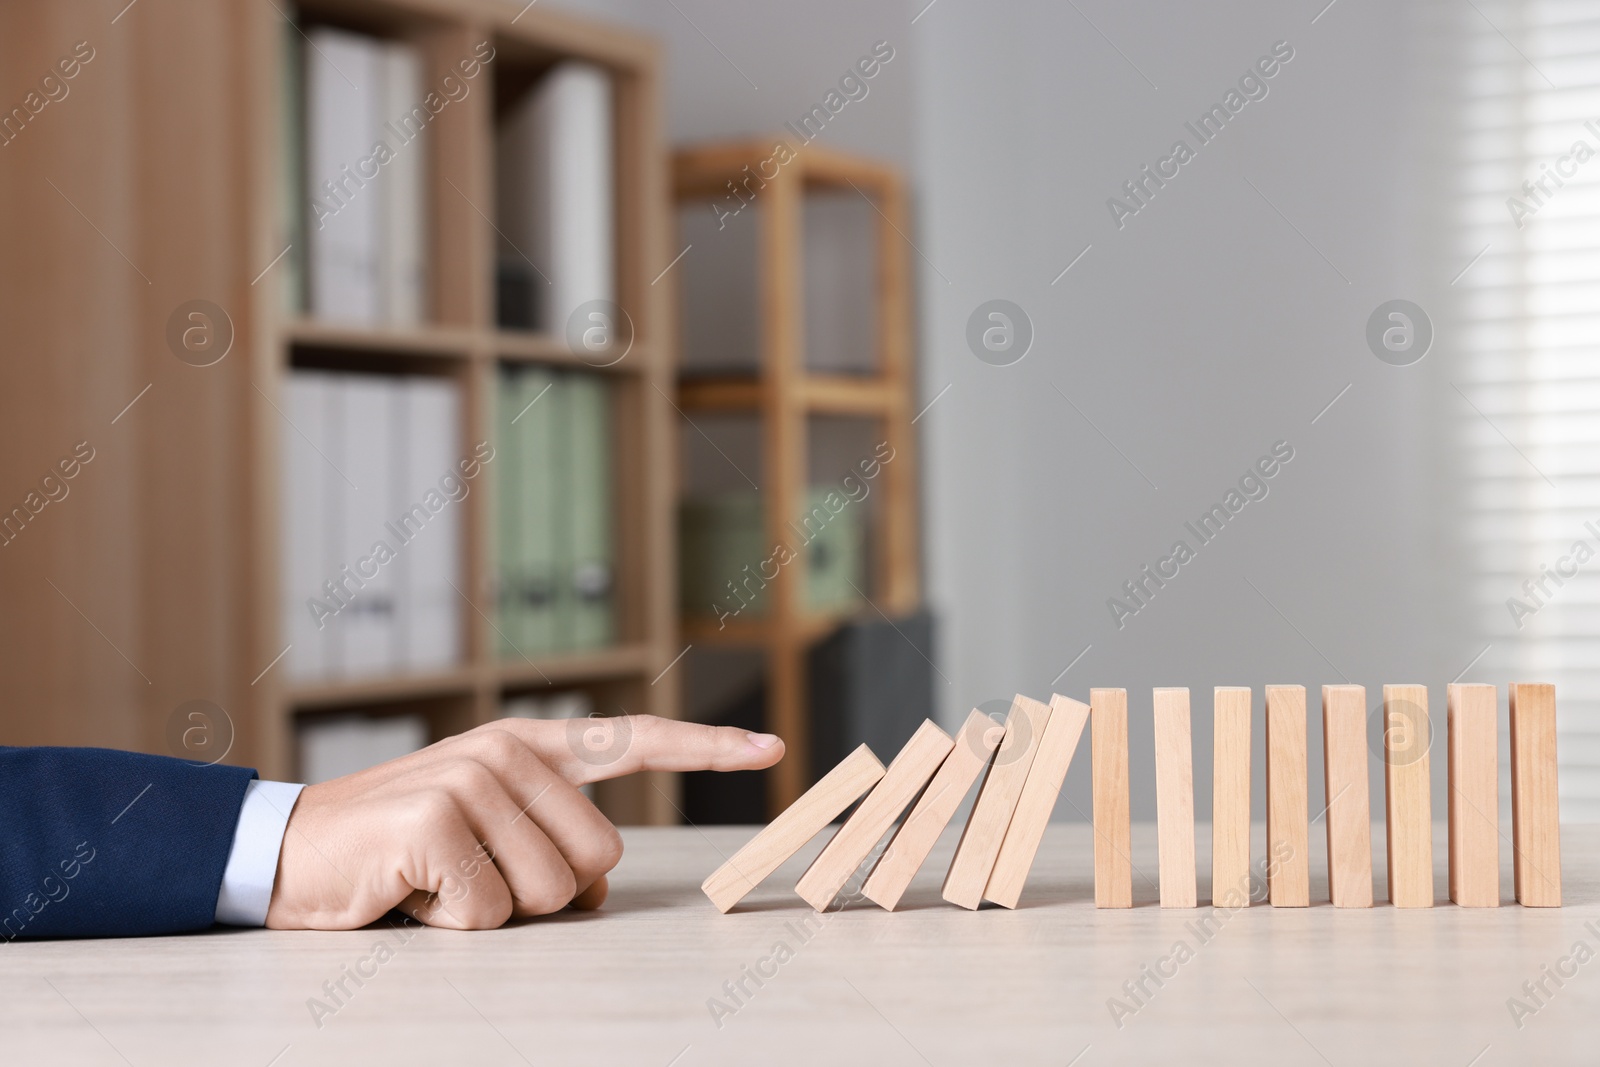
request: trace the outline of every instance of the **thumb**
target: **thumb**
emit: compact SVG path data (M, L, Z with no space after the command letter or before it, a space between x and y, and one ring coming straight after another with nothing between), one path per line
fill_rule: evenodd
M520 720L518 724L534 735L528 740L540 758L569 781L579 785L643 771L757 770L772 766L784 756L785 746L778 737L731 727L718 727L642 715L626 715L557 721Z

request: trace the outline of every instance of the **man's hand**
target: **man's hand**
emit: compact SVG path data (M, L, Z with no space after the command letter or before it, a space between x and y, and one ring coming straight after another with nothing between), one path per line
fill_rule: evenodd
M769 767L782 757L785 747L776 736L641 716L563 720L503 719L368 770L304 789L289 819L266 923L269 928L352 929L371 923L395 907L431 925L461 929L494 928L511 918L550 914L567 906L598 907L606 895L605 874L618 863L623 849L618 831L576 787L638 771L751 770Z

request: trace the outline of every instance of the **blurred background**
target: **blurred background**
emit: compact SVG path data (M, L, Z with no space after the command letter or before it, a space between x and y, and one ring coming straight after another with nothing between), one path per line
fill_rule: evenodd
M1600 4L1530 0L1166 4L651 0L227 0L114 0L0 9L0 604L0 744L98 744L257 765L265 776L321 781L506 714L567 719L574 751L603 764L627 748L625 731L594 717L646 712L772 728L790 740L791 759L765 775L602 782L596 796L621 821L761 822L862 739L886 761L925 715L952 729L974 707L1003 716L1012 696L1129 689L1134 817L1154 817L1150 687L1192 688L1198 816L1209 816L1211 686L1250 685L1282 684L1322 684L1363 683L1376 714L1383 683L1426 683L1440 737L1449 682L1557 684L1563 815L1599 818L1600 555ZM1079 757L1056 817L1087 817L1089 766ZM1310 794L1322 796L1320 731L1312 727ZM1433 759L1434 813L1446 811L1442 745Z

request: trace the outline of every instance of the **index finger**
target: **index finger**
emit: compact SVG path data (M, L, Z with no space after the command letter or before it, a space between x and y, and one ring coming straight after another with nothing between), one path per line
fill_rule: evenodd
M756 770L774 765L785 753L784 743L774 735L667 719L646 714L557 720L504 720L504 727L518 731L542 760L575 786L643 771Z

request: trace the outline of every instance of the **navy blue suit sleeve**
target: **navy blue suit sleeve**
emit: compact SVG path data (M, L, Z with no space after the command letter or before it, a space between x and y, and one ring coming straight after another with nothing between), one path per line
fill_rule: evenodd
M0 942L22 937L112 937L168 934L210 927L245 792L256 771L247 768L197 765L181 759L93 748L0 748Z

